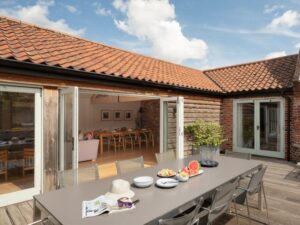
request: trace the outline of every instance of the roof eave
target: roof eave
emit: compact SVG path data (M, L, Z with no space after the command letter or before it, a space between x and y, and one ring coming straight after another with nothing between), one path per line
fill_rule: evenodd
M116 76L91 72L84 71L73 69L69 69L51 65L30 63L32 62L17 61L13 59L0 59L0 72L4 72L22 75L35 76L48 78L52 78L68 80L84 82L91 83L99 83L104 84L104 82L109 83L114 83L123 85L125 84L130 85L134 85L136 84L140 86L157 88L178 91L187 92L195 94L197 93L212 96L219 97L224 95L224 93L216 91L210 90L199 89L187 87L170 85L170 84L157 83L153 82Z

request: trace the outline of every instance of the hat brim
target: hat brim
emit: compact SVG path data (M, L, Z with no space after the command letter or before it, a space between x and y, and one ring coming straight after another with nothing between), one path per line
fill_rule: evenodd
M129 190L128 192L120 194L117 194L109 192L106 193L105 196L106 197L113 200L117 200L116 201L121 198L125 197L129 198L133 198L135 194L133 191Z

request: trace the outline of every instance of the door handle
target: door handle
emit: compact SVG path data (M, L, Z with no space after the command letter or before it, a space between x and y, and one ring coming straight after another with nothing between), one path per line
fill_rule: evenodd
M260 126L258 124L256 128L257 128L258 131L260 128Z

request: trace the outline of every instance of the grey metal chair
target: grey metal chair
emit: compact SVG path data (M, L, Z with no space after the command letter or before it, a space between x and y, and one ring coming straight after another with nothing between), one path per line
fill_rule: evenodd
M201 197L196 203L195 207L189 212L178 217L166 219L160 219L159 221L159 225L188 225L197 224L199 220L200 219L204 216L208 215L206 214L208 213L204 214L200 212L200 209L202 206L204 199Z
M225 152L225 156L237 158L251 160L251 156L252 157L250 153L232 152L234 151L226 150Z
M234 202L235 202L239 204L244 204L246 201L247 213L249 222L251 225L251 221L254 220L258 222L262 222L251 218L250 214L250 210L248 198L249 196L253 196L254 194L258 194L258 207L256 208L260 209L260 194L263 194L266 209L267 223L268 224L270 224L269 219L268 208L265 191L263 182L263 178L266 171L267 167L261 167L254 173L252 173L251 178L247 187L238 187L236 193L235 192Z
M76 169L60 171L58 173L58 188L66 188L71 187L78 184L91 181L98 180L100 177L98 166L95 162L91 165L87 166Z
M173 150L169 150L171 151L167 151L162 153L155 153L155 155L157 163L160 163L169 161L176 160L176 155L174 151Z
M221 186L217 188L212 198L212 201L209 207L202 207L202 209L207 211L208 213L208 219L207 224L210 225L218 218L225 213L229 209L231 204L234 197L235 192L238 185L239 178L237 178L230 182L226 183ZM236 203L233 201L235 211L236 221L239 225L238 218Z
M143 156L140 156L140 157L124 160L116 161L115 163L118 175L130 172L144 168L144 161Z

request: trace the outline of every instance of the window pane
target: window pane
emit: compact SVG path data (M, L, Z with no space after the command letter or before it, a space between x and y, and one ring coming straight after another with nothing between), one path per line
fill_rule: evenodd
M254 148L254 103L238 103L237 106L237 114L238 118L237 125L237 143L238 147L247 148Z
M34 104L35 106L34 94L7 92L0 92L0 194L12 192L34 187Z

